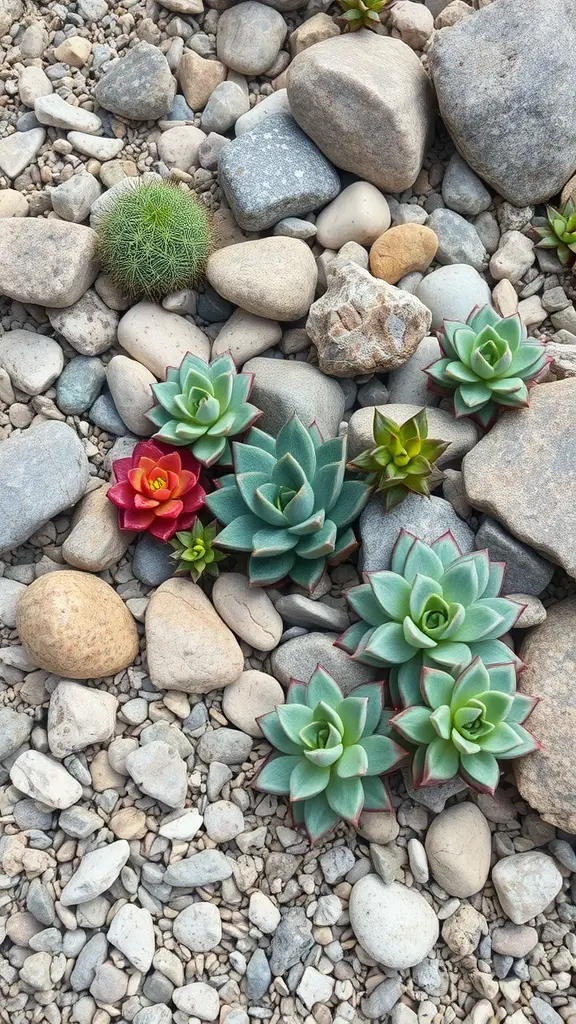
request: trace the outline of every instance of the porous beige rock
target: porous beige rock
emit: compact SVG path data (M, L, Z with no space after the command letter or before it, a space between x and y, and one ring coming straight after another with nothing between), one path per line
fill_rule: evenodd
M64 570L41 576L30 585L19 601L16 617L17 628L22 645L38 666L59 676L75 679L98 678L115 674L128 666L138 654L138 636L134 619L112 587L98 577L84 573Z
M322 12L314 15L300 25L290 34L289 41L290 52L293 58L308 47L327 39L340 34L340 29L329 15Z
M428 269L436 254L438 247L438 237L429 227L415 223L405 223L389 229L377 238L370 250L370 270L373 276L393 284L410 272L423 272Z
M21 302L60 308L69 306L78 300L94 281L98 271L96 259L97 236L91 228L66 222L38 217L13 217L0 220L0 293Z

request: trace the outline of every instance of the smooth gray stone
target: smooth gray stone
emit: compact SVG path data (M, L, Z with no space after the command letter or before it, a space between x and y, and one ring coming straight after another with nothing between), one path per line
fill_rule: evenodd
M507 562L502 592L504 594L520 594L539 595L551 581L554 571L554 566L530 547L519 541L505 530L497 521L489 517L484 517L476 537L476 544L479 549L486 548L492 560Z
M373 497L361 514L359 531L362 542L361 552L362 572L389 569L394 545L402 528L418 537L426 543L430 543L448 530L451 530L462 552L467 553L475 548L473 532L455 513L451 504L443 498L434 496L426 501L417 495L408 495L404 501L389 512L385 513L382 498L378 496Z

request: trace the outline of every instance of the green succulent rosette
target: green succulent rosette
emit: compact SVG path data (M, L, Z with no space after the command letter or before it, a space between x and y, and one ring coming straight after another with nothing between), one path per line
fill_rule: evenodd
M229 550L249 553L249 575L251 583L262 586L277 583L287 577L310 590L323 574L327 563L336 564L356 548L357 542L350 525L358 516L368 500L372 488L362 481L345 481L346 443L342 437L324 441L315 423L307 430L295 414L282 428L276 439L257 428L252 428L244 443L233 442L234 472L219 479L220 488L206 498L211 512L225 526L216 539L217 545Z
M228 466L232 463L230 439L244 433L261 415L261 411L247 401L252 388L253 374L237 373L234 361L229 354L222 355L209 364L188 352L178 368L169 367L166 381L151 386L158 404L146 416L158 428L154 437L169 444L189 447L198 461L207 467L217 463Z
M359 455L348 464L348 469L355 470L368 474L368 482L376 486L376 492L384 495L385 512L389 511L401 502L411 492L428 497L430 493L429 481L434 463L449 446L448 442L428 438L428 423L426 409L422 410L402 424L397 424L375 408L373 430L375 446Z
M347 598L351 607L360 618L338 639L337 644L356 660L370 665L390 668L389 680L392 702L397 707L421 704L420 679L423 666L450 671L467 665L478 655L487 664L522 664L511 649L499 639L513 627L525 606L499 596L506 565L490 561L486 549L462 555L450 530L429 545L402 529L392 553L391 570L376 571L365 574L365 583L348 591Z
M363 28L376 29L381 23L380 14L389 0L338 0L344 13L334 18L343 28L345 32L357 31Z
M359 685L345 697L336 681L319 665L307 684L292 680L287 693L287 702L259 718L258 722L265 737L275 750L260 771L254 783L258 790L289 797L295 821L305 826L311 839L317 840L343 819L356 827L361 811L392 810L389 793L382 776L394 770L407 756L407 750L388 736L389 713L383 711L383 684L378 682Z
M191 530L177 532L170 543L174 550L171 559L176 563L175 576L190 576L194 583L204 574L218 577L219 571L217 563L225 559L225 554L213 546L218 527L215 522L204 527L197 517Z
M486 665L476 656L469 665L454 678L453 674L434 667L425 667L422 671L421 684L422 704L405 709L390 719L390 727L415 748L411 768L414 787L420 788L444 783L458 775L472 788L480 792L493 794L498 784L500 772L498 761L520 757L539 749L541 745L523 725L537 704L537 698L516 692L516 672L513 663Z
M547 206L548 225L544 227L535 229L540 238L537 247L541 248L556 249L556 253L559 260L564 266L573 266L576 259L576 213L573 200L569 199L560 211L551 206Z
M475 307L466 323L458 321L445 321L438 338L444 356L425 369L430 390L443 396L452 395L456 419L467 416L475 419L485 430L491 426L501 408L517 408L529 405L528 385L540 374L548 362L544 342L529 337L519 315L501 318L491 306L487 305L482 308Z

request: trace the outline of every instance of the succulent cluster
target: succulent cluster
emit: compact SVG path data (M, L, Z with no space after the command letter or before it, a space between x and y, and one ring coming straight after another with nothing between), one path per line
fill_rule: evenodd
M177 532L169 542L174 550L170 557L176 563L175 576L190 576L194 583L205 573L215 577L219 575L218 563L226 557L224 553L214 547L213 543L217 533L217 523L211 523L205 527L197 517L190 531Z
M432 472L433 464L448 447L448 442L428 438L428 424L426 410L422 410L401 425L394 422L375 408L373 430L375 446L359 455L348 464L348 469L368 473L368 482L376 486L376 492L384 495L385 508L387 512L397 505L411 492L426 496L430 495L429 479Z
M168 368L166 381L153 385L152 389L158 404L146 415L158 429L154 437L176 446L189 446L199 462L208 467L218 462L223 465L232 465L230 439L244 433L261 416L261 411L247 401L252 387L253 375L246 373L237 374L233 358L228 354L222 355L209 364L197 356L188 353L178 368Z
M458 775L471 787L478 791L493 794L499 782L498 759L516 758L539 749L540 744L523 725L537 703L538 699L516 692L516 672L512 663L486 665L477 656L457 675L436 668L424 668L421 677L422 704L405 709L390 719L390 726L409 744L415 747L412 760L412 779L417 788L443 783Z
M380 15L389 0L337 0L345 13L337 16L335 20L342 25L344 31L355 31L365 28L375 29L381 24Z
M500 639L515 623L525 606L499 596L504 572L504 563L491 562L485 550L462 555L450 531L429 545L402 529L392 553L391 569L366 574L367 582L350 590L347 595L351 607L360 618L339 639L338 644L356 660L373 666L390 668L389 682L393 705L406 707L420 702L420 684L422 667L431 667L451 670L465 666L479 655L486 664L519 664L512 650Z
M102 267L124 294L132 298L144 297L158 299L173 291L190 286L202 277L212 243L209 217L206 207L176 183L160 182L140 185L121 194L98 221L99 254Z
M257 428L251 428L245 443L233 442L234 473L220 478L220 489L211 494L207 503L213 515L226 526L215 541L223 548L249 553L249 575L251 583L263 586L277 583L287 577L310 590L322 575L327 561L334 564L348 555L358 545L350 527L368 500L372 489L362 481L345 481L345 439L335 438L324 442L315 424L307 430L295 414L282 428L276 439Z
M516 408L529 405L528 387L548 364L544 344L536 339L528 338L526 329L518 315L502 318L487 304L482 308L475 307L466 323L455 321L445 321L438 339L444 356L426 368L430 390L453 397L456 418L467 416L474 418L485 430L493 424L500 407Z
M289 797L296 822L304 824L312 840L316 840L342 819L356 825L363 810L391 810L388 790L381 776L394 770L407 756L407 751L388 735L388 716L383 710L383 685L377 682L360 685L345 697L335 680L319 665L307 684L292 680L287 695L287 703L258 718L261 730L274 749L273 755L266 761L255 782L256 787L265 792Z
M569 199L560 211L547 205L547 214L548 224L544 227L535 229L541 240L538 244L539 248L555 249L559 260L564 266L573 266L576 261L576 212L573 200Z

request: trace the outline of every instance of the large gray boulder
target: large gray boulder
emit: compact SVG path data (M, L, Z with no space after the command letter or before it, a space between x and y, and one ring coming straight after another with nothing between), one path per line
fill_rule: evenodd
M332 162L387 191L400 192L412 185L420 171L425 148L432 134L434 122L433 95L427 75L414 52L400 40L375 34L367 29L356 33L332 37L302 51L290 64L287 76L288 98L293 115L302 128Z
M499 0L447 30L437 33L430 55L430 65L442 117L460 152L470 166L505 198L520 207L546 200L559 191L576 167L576 93L573 80L573 54L576 43L576 6L572 0L556 0L552 3L543 3L539 0ZM561 140L559 145L550 144L552 139Z
M325 375L316 367L304 362L257 357L245 362L242 372L254 374L251 401L264 412L257 424L259 428L275 436L286 421L296 412L306 427L315 420L325 440L336 436L344 413L345 399L344 393L339 384Z

